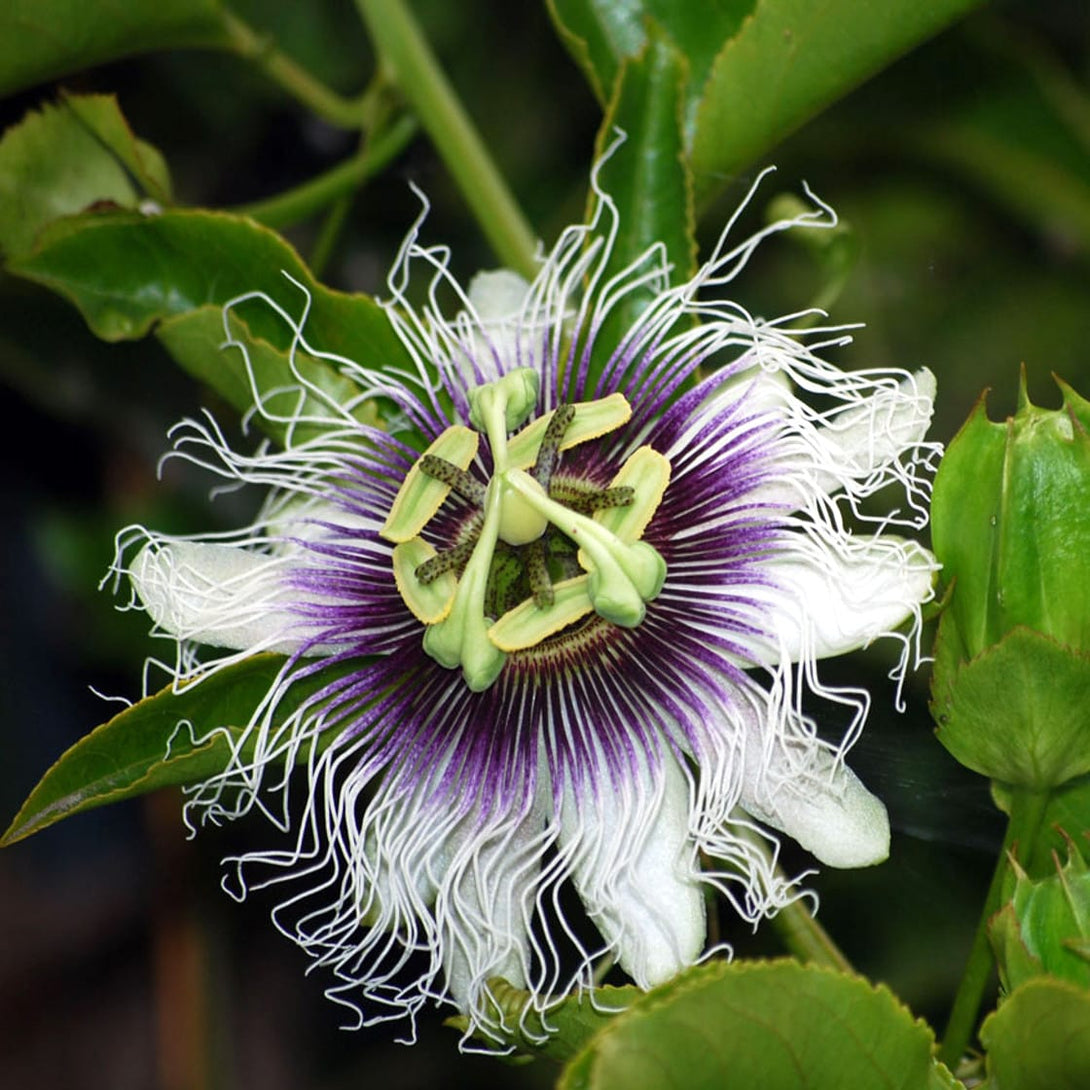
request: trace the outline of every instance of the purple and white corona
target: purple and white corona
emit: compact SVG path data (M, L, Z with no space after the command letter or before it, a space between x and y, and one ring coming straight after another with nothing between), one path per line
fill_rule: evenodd
M446 250L423 246L416 224L391 274L386 312L413 362L404 373L324 354L305 340L305 295L286 283L298 309L262 296L294 330L300 413L283 417L286 445L236 452L209 419L179 425L177 452L229 479L268 490L255 523L232 535L180 540L136 527L122 533L116 565L161 633L178 644L174 672L180 684L262 650L286 655L279 677L220 773L189 792L189 820L220 820L259 808L284 830L281 846L230 861L240 889L283 884L277 923L335 977L329 992L368 1020L412 1014L428 999L453 1002L485 1034L503 1032L490 981L499 977L528 992L538 1010L569 989L590 986L599 960L612 957L642 988L659 984L704 954L706 888L715 887L752 923L801 895L758 844L785 832L830 866L868 866L888 854L887 812L843 763L868 707L866 692L822 687L814 663L899 629L906 665L936 565L928 551L895 531L923 526L935 445L924 442L935 389L930 372L840 372L817 353L846 339L840 330L796 332L792 318L761 322L722 294L771 231L835 222L825 205L731 247L727 233L691 281L674 286L658 246L618 276L604 273L618 225L614 204L600 191L591 223L566 230L530 284L507 272L482 274L463 292L449 272ZM840 746L820 740L802 705L808 692L849 705L854 721ZM358 390L347 406L308 386L304 354L331 362ZM619 343L605 349L597 336L608 313L636 290L651 300ZM876 513L861 501L892 485L901 489L901 509ZM424 270L429 303L414 310L405 289ZM284 699L304 678L312 691L302 703ZM588 920L573 920L568 886L579 896ZM257 394L254 413L272 415L271 403Z

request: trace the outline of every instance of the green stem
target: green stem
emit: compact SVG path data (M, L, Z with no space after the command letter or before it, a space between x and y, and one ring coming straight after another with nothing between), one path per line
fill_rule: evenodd
M483 141L456 96L403 0L355 0L357 9L368 28L376 50L402 94L416 112L462 192L502 264L530 278L536 274L535 237L488 152Z
M853 974L854 968L832 938L811 912L804 898L789 904L772 917L771 926L776 930L788 951L804 963L813 964ZM766 841L756 833L740 826L739 833L771 863L771 857ZM772 870L777 879L787 879L782 869L778 864Z
M330 207L322 222L310 254L308 263L314 278L321 279L334 252L339 238L346 222L353 202L351 194L345 194L337 199Z
M248 216L267 226L278 229L298 223L345 194L353 191L360 183L378 172L405 148L416 131L416 121L407 117L401 119L379 139L368 143L366 150L326 172L297 187L266 200L236 207L230 211Z
M812 914L805 900L800 899L783 908L772 920L772 925L780 936L789 952L805 963L814 964L848 973L854 973L855 969L827 932Z
M269 37L256 31L236 16L225 9L221 12L222 23L229 49L239 56L254 63L269 78L314 113L334 126L352 130L361 128L364 121L366 95L353 99L344 98L316 79L289 57L277 49Z
M1049 798L1049 791L1039 792L1016 787L1012 792L1010 813L1006 833L978 923L966 968L956 996L939 1053L939 1059L953 1071L969 1045L976 1025L978 1013L991 975L993 961L988 935L988 923L999 908L1004 883L1009 865L1008 855L1017 845L1019 849L1019 863L1025 869L1030 865L1032 852Z

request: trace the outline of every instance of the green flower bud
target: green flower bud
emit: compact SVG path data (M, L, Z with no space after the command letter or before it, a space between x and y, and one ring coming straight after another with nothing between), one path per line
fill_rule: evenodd
M1090 770L1090 581L1090 404L1061 382L1063 408L1045 411L1029 403L1023 376L1017 414L1002 424L989 421L983 397L948 449L936 478L932 510L933 543L949 593L936 644L931 706L939 727L939 738L962 764L1003 783L1046 791Z
M1090 650L1090 435L1090 404L1062 382L1063 408L1044 410L1029 403L1022 376L1018 413L1003 424L988 420L984 395L949 447L936 478L932 511L933 542L946 582L956 584L949 607L966 659L999 642L1009 630L1021 624L1079 650Z
M1049 974L1090 990L1090 873L1074 842L1068 840L1068 860L1062 867L1054 853L1056 873L1040 881L1034 881L1012 860L1013 887L1004 906L990 921L989 932L1004 989L1009 992L1034 976Z

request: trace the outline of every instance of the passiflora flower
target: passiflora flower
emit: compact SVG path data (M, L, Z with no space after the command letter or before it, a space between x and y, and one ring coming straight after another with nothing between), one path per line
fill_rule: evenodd
M219 820L258 807L289 830L288 847L235 859L237 890L286 883L277 923L336 977L330 996L356 1006L362 1021L412 1014L429 998L454 1002L477 1033L503 1033L490 981L499 977L526 991L539 1011L567 989L591 986L595 962L610 956L645 989L703 956L706 889L714 886L752 923L802 895L797 882L780 876L760 839L782 830L830 866L871 865L888 855L887 813L842 760L868 708L866 692L823 687L814 661L859 647L913 620L903 640L903 670L936 567L928 551L890 530L923 525L935 446L923 443L935 389L930 372L840 372L816 353L846 339L842 330L793 331L793 319L761 322L721 294L764 236L790 226L836 222L823 204L732 247L725 236L691 281L674 286L659 246L617 276L605 274L619 219L610 197L598 191L591 223L566 229L530 284L505 271L478 276L464 292L449 271L447 251L422 245L418 221L398 255L385 308L414 365L404 374L323 354L279 302L264 300L293 325L296 350L334 363L359 389L350 408L333 403L286 428L286 448L237 453L209 419L181 424L178 451L228 478L270 489L257 520L235 535L183 540L132 527L121 536L116 565L161 633L178 643L176 677L187 681L260 650L286 655L278 683L250 723L230 766L190 792L189 818ZM848 705L853 721L842 744L823 742L802 707L807 693ZM604 319L633 291L649 300L619 344L599 343ZM907 501L901 511L867 512L861 501L893 484ZM284 718L272 714L300 678L318 690ZM429 280L428 303L414 310L406 286L422 265ZM196 645L227 649L219 658L198 657ZM592 926L574 917L573 888ZM259 396L254 413L273 415Z

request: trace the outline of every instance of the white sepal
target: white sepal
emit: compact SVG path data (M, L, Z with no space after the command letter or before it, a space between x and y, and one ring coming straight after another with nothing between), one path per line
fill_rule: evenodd
M832 543L808 539L806 546L767 560L764 570L781 590L768 612L769 639L752 641L753 660L769 667L784 661L806 661L842 654L868 645L874 640L893 631L931 597L933 576L937 565L932 555L918 544L888 535L868 538L845 537Z
M442 958L448 991L461 1009L489 1017L485 1008L488 980L498 976L519 988L526 988L529 975L529 922L535 910L544 840L544 810L537 799L524 813L479 826L473 814L464 818L446 846L452 862L439 887L435 913L440 927Z
M750 815L790 836L826 865L845 868L873 865L888 858L891 831L886 809L834 752L815 740L811 745L764 746L752 735L748 741L741 805Z
M287 608L293 597L284 580L287 569L287 559L230 545L185 541L148 544L135 557L129 570L135 592L157 625L178 638L235 650L292 652L298 650L306 638L298 617Z

